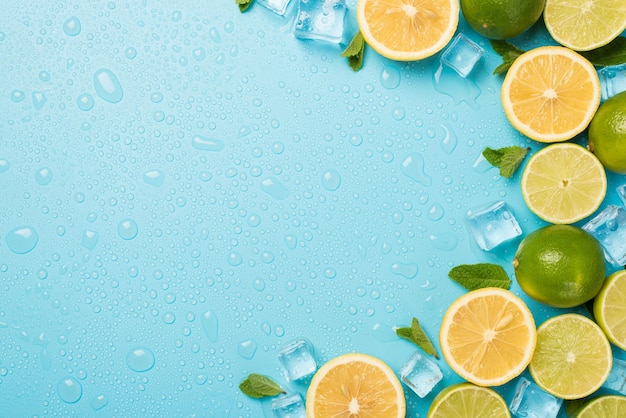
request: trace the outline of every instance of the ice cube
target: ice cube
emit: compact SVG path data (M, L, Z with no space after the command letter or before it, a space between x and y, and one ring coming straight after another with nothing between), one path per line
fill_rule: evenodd
M618 195L624 206L626 207L626 184L625 184L618 186L616 189Z
M438 365L433 361L418 351L403 365L400 371L401 380L421 398L427 396L432 390L442 379L443 375Z
M443 52L440 59L442 64L456 71L461 77L465 78L470 74L482 57L484 53L483 48L460 32L451 42Z
M609 205L591 220L583 226L583 229L592 234L600 243L604 249L605 257L611 264L619 266L626 266L626 209L615 205Z
M626 63L621 65L603 67L598 71L601 87L601 95L602 101L606 100L621 92L626 90Z
M286 12L291 0L258 0L258 3L277 14L281 16L284 16Z
M626 395L626 361L613 357L613 364L609 376L605 382L602 386L607 389L617 392L623 395Z
M562 405L563 400L552 395L544 391L537 385L533 382L521 376L518 380L513 398L509 406L509 409L514 417L519 418L556 418Z
M306 418L305 403L300 393L292 393L294 394L289 394L272 399L271 407L275 418Z
M297 38L319 40L334 43L342 42L344 30L344 19L347 11L346 7L345 0L300 0L294 28L294 34Z
M474 239L482 250L489 251L504 243L512 240L522 235L522 231L513 213L508 204L503 201L497 201L488 205L469 210L466 214L465 221Z
M303 380L313 375L317 368L316 360L313 355L313 348L311 343L307 339L300 338L286 345L278 354L278 358L284 372L285 377L288 382Z

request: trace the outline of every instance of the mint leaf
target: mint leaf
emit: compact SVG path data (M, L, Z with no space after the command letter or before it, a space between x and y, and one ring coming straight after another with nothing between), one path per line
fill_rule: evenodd
M477 264L466 264L457 266L451 269L448 274L450 278L468 290L474 290L487 287L497 287L505 289L509 289L511 285L511 281L502 267L496 264L486 263L479 263Z
M426 353L435 357L435 358L439 358L439 357L434 346L430 340L422 329L417 318L413 318L411 327L404 327L396 329L396 334L400 337L412 342L422 349Z
M504 73L508 70L517 57L524 53L525 51L520 49L509 43L505 41L501 40L490 40L490 43L495 52L501 56L504 62L494 70L493 75Z
M275 396L286 393L280 386L269 377L258 374L250 374L247 378L243 380L239 386L240 390L246 395L253 398L259 398Z
M618 37L608 44L595 50L579 52L593 64L597 66L607 66L618 65L626 63L626 37Z
M245 12L252 4L254 0L235 0L235 2L238 6L241 13Z
M352 39L347 48L339 55L342 57L346 57L350 66L354 72L358 71L362 68L365 48L365 42L363 36L359 30Z
M482 153L485 159L492 165L500 169L500 175L504 177L509 178L513 175L524 159L531 148L524 148L517 146L511 146L498 149L485 148Z

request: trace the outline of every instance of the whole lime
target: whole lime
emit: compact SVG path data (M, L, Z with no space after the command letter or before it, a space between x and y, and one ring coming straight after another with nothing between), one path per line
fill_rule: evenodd
M622 174L626 174L626 90L610 98L600 105L589 126L589 138L588 147L598 158L607 170Z
M550 225L534 231L525 237L519 245L513 263L517 281L524 292L532 298L547 305L562 308L578 306L592 299L601 289L606 271L603 250L599 242L591 235L578 227L570 225Z
M507 39L515 37L519 35L528 29L540 18L544 8L546 0L461 0L460 3L462 12L465 19L468 23L475 31L484 36L491 39Z

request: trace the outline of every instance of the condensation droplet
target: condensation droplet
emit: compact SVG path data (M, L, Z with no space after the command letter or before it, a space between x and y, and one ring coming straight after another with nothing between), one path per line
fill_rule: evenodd
M155 363L155 358L154 354L150 349L143 347L140 347L133 349L127 354L126 359L127 366L132 370L138 372L144 372L152 369Z
M381 85L387 89L393 89L397 88L400 84L400 79L401 79L399 70L395 67L388 65L384 66L380 76Z
M192 139L192 146L199 150L206 151L210 151L217 152L223 150L225 145L221 140L210 138L202 137L204 136L195 135Z
M39 185L44 186L45 186L51 183L53 176L51 169L47 167L44 167L40 169L35 173L35 180Z
M332 169L327 169L322 175L322 184L325 189L329 191L335 191L340 187L341 183L341 176L336 170Z
M402 164L402 170L405 175L415 181L424 185L430 185L432 181L431 177L425 172L424 165L424 160L421 154L417 153L410 153L405 159Z
M81 240L81 245L85 248L91 250L92 250L96 247L99 237L99 233L95 231L91 230L85 230L83 233Z
M118 225L118 233L121 238L125 240L131 240L137 236L138 232L138 226L135 220L129 218L125 218L120 221Z
M97 70L94 74L94 87L98 95L104 100L114 104L120 102L123 98L123 88L116 75L111 70L104 68Z
M78 380L72 377L67 377L60 380L57 385L57 393L61 400L66 403L74 403L78 402L81 398L83 393L82 386Z
M261 183L261 190L274 198L278 200L282 200L286 199L289 195L289 191L285 185L281 183L278 179L272 177L264 179Z
M90 405L93 410L97 411L102 409L108 405L109 401L109 397L103 394L98 394L100 395L96 395L90 402Z
M202 315L201 320L202 327L204 332L206 336L210 342L218 342L218 319L214 312L208 311Z
M444 132L444 136L441 142L441 146L444 152L451 154L455 149L457 145L458 141L457 137L452 128L444 125L442 125Z
M429 219L433 221L437 221L441 219L444 215L444 210L443 206L437 203L434 203L430 208L427 213Z
M243 358L249 360L253 358L257 350L258 344L254 339L249 339L239 343L238 348L238 354Z
M418 273L419 268L417 264L411 263L401 263L400 262L392 264L391 269L392 273L410 279L414 278Z
M77 105L79 109L83 111L87 111L91 110L94 106L94 100L93 96L88 93L84 93L80 95L79 95L77 99Z
M457 247L458 241L457 237L453 234L449 233L438 233L436 234L432 234L429 238L433 246L434 247L441 250L448 251L454 250Z
M25 254L33 250L37 244L39 237L37 232L33 227L27 226L20 226L11 230L7 235L5 239L8 247L11 251L17 254Z
M144 182L152 186L157 187L162 186L165 180L165 175L161 170L155 169L147 171L143 174L143 178Z
M63 24L63 30L67 36L77 36L81 31L81 23L79 19L75 16L70 16L72 17L67 18Z

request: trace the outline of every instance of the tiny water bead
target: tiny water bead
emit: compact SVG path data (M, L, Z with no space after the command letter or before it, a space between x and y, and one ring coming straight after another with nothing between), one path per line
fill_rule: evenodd
M45 186L51 183L53 176L52 170L46 167L44 167L40 169L35 173L35 179L38 184L42 186Z
M138 232L138 226L135 220L129 218L125 218L120 221L118 225L118 234L122 239L127 240L132 240L137 236Z
M16 103L22 102L26 97L26 95L23 91L19 90L13 90L11 93L11 100Z
M94 81L94 87L97 94L104 100L112 104L119 103L123 98L123 88L116 75L110 70L105 68L101 68L95 72L93 77Z
M39 74L39 78L42 82L46 82L50 81L51 77L50 73L48 71L42 70Z
M32 226L18 226L10 231L5 238L8 248L13 252L17 254L24 254L28 253L34 249L38 242L39 238L37 231Z
M341 183L341 176L336 170L332 169L327 169L322 175L322 184L325 189L329 191L335 191L340 187Z
M67 18L63 24L63 30L67 36L77 36L81 31L81 23L77 16L72 16L68 18Z
M155 361L155 357L153 352L149 349L145 347L139 347L133 349L129 351L126 357L126 363L129 368L134 371L139 372L145 372L153 368Z
M63 402L71 404L77 402L81 399L83 392L82 386L78 380L72 377L67 377L60 380L57 385L57 393L59 397Z
M94 100L93 96L88 93L83 93L77 97L77 105L79 109L83 111L87 111L91 110L94 106Z

